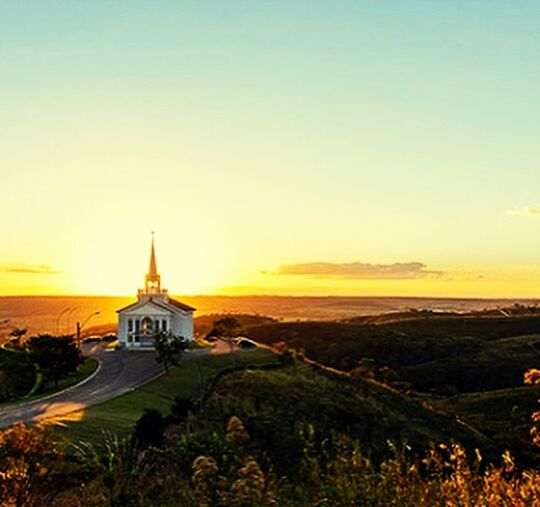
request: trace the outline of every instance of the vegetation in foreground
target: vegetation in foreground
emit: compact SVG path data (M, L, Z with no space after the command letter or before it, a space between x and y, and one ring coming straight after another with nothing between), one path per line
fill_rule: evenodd
M195 506L344 506L479 506L510 505L518 507L536 505L540 502L540 472L520 469L507 451L495 462L485 461L479 451L468 452L459 444L433 444L424 449L387 442L385 456L375 457L366 445L352 436L353 430L333 429L307 422L308 414L302 410L305 419L292 424L290 419L276 427L271 439L282 439L281 454L272 455L273 442L267 440L254 423L254 419L281 419L291 408L287 402L279 414L267 406L257 412L241 406L247 391L234 392L228 382L212 393L212 399L198 407L177 399L170 416L164 419L159 411L147 411L136 423L132 434L122 438L108 433L102 445L84 442L70 448L67 454L49 429L18 425L0 433L0 501L3 505L32 506ZM284 372L294 376L295 364L281 369L262 372L281 377ZM250 371L228 375L234 383L250 380ZM233 408L244 412L245 420L227 413ZM324 393L322 413L332 410ZM311 377L310 373L300 366L300 376ZM284 462L293 455L293 462Z

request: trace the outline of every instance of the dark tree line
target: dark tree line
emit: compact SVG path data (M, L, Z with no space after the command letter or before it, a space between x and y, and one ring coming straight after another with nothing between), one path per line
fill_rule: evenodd
M45 378L53 381L57 390L58 386L58 381L63 377L75 371L82 361L82 356L80 351L71 335L59 336L55 336L47 334L42 334L29 339L26 344L30 359L35 363Z

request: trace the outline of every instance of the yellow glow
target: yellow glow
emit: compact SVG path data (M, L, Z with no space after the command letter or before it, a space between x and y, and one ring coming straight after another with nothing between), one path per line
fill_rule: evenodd
M470 28L464 31L451 2L421 2L422 16L406 2L373 2L373 7L359 9L356 2L232 2L224 11L206 2L156 2L150 14L136 2L8 2L0 17L2 68L0 129L0 166L2 189L0 204L0 294L75 294L134 295L147 270L150 232L155 229L158 263L164 286L173 293L500 296L540 296L540 172L538 168L538 15L534 1L515 9L511 2L501 2L494 11L487 2L471 2ZM442 277L395 280L316 278L260 274L283 265L312 262L385 264L415 262L445 273ZM60 274L39 272L39 266L49 266ZM504 57L494 58L494 48L504 48Z

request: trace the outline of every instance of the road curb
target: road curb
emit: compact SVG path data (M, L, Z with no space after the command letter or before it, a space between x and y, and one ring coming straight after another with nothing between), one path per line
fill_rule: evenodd
M81 386L93 379L100 371L102 366L102 362L100 358L96 356L90 356L98 361L98 365L94 372L89 376L76 384L73 385L56 392L40 398L36 398L32 400L25 401L0 408L0 414L4 409L18 407L23 407L25 404L38 402L45 401L59 395L63 394Z

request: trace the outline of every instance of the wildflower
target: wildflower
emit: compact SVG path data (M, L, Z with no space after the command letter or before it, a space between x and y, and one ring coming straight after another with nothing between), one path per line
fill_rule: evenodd
M234 482L231 487L231 492L233 495L233 503L239 505L247 505L256 504L262 502L264 495L266 482L265 477L258 464L252 457L248 457L244 466L238 470L239 479Z
M242 445L250 439L250 436L247 432L241 420L237 416L232 416L229 421L226 432L225 441L230 444L237 445Z
M205 456L199 456L194 461L192 466L193 470L192 481L195 491L199 501L198 504L201 507L210 507L215 504L216 490L219 468L217 463L213 458Z

